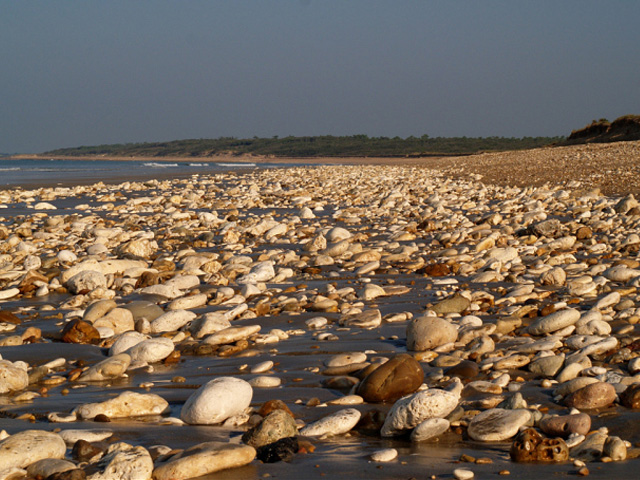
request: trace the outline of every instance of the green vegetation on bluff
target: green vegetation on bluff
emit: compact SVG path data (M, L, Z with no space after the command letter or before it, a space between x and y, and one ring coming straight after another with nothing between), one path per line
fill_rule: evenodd
M195 139L153 143L136 143L90 146L57 149L44 153L48 155L71 156L89 156L96 155L130 157L207 157L221 155L246 155L284 157L393 157L451 155L464 155L482 152L526 149L544 146L564 140L564 137L530 137L516 138L494 137L475 138L463 137L432 137L427 136L402 138L370 137L363 135L352 136L330 136L284 137L240 139L232 137L223 137L215 139Z

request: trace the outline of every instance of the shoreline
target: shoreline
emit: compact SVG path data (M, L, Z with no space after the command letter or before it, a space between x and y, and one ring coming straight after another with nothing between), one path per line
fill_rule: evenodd
M629 194L640 195L640 141L600 144L586 144L478 154L462 156L415 157L295 157L290 158L246 156L188 157L127 157L95 155L78 157L70 156L18 155L7 158L16 159L36 158L41 159L127 161L169 163L174 162L224 163L243 165L248 163L288 165L303 164L314 165L406 166L426 168L445 173L453 178L473 177L487 185L512 186L523 187L548 185L553 186L562 186L587 190L599 189L605 195L623 196Z

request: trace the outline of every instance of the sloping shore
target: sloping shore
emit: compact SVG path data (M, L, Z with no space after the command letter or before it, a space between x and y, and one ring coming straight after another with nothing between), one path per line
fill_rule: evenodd
M161 162L204 162L301 164L390 165L420 166L441 171L453 176L480 175L480 180L486 184L509 185L517 186L564 185L579 183L581 188L588 189L599 188L603 194L610 195L640 194L640 141L603 144L592 144L556 147L548 147L529 150L487 153L466 156L420 157L416 158L360 157L285 158L246 156L192 157L54 157L68 159L131 160ZM35 156L21 156L31 158Z

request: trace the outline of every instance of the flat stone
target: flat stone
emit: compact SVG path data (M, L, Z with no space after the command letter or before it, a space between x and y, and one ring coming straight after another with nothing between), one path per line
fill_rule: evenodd
M307 425L300 430L300 434L304 436L331 436L343 434L348 432L356 426L362 414L357 410L353 408L348 408L336 412Z
M451 313L461 313L468 309L470 305L470 300L462 295L456 294L451 297L441 301L429 309L434 311L437 315L445 315Z
M152 394L143 394L129 391L125 391L116 397L99 403L93 403L85 404L76 408L75 411L80 418L92 420L98 415L104 415L109 418L123 418L153 415L160 415L168 412L169 408L168 402L158 395Z
M426 420L425 420L416 426L411 433L410 437L412 442L420 442L429 440L438 436L446 432L450 426L449 420L442 418L431 418Z
M586 386L568 395L564 400L564 404L571 408L576 408L579 410L602 408L609 406L615 401L616 393L614 386L608 383L602 382L597 382Z
M557 331L574 324L580 319L580 312L575 309L566 309L564 310L560 310L538 319L529 326L527 330L531 335L540 335Z
M245 339L261 330L261 325L249 325L245 326L229 327L216 332L204 338L203 343L210 345L223 345L233 343Z
M196 318L196 313L186 310L173 310L163 314L151 322L151 333L158 333L176 331L191 321Z
M540 358L539 358L528 364L529 371L540 377L554 377L559 372L563 365L565 360L564 355L552 355Z
M103 381L121 377L126 371L131 363L131 359L129 355L125 353L122 353L106 359L91 367L78 378L78 381L86 381L90 382L95 381Z
M256 456L256 451L252 446L231 444L220 442L206 442L194 446L182 452L172 456L158 465L153 474L154 480L184 480L206 475L223 470L240 467L249 464Z
M514 436L518 431L520 427L528 423L531 419L530 411L522 409L512 410L507 410L499 408L492 408L477 415L470 421L467 432L472 439L485 442L496 441L504 441Z
M86 321L78 319L76 319L66 324L62 332L62 341L66 343L89 344L96 344L100 342L100 335L97 329L90 323Z

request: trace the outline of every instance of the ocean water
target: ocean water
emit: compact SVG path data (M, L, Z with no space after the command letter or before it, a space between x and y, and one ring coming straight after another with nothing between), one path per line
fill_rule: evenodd
M165 178L173 176L184 177L194 174L216 173L222 171L272 167L279 166L274 164L262 163L258 165L253 163L208 162L172 162L81 160L37 159L0 159L0 187L23 187L69 185L71 183L89 183L101 181L105 183L123 181L129 179L139 179Z

